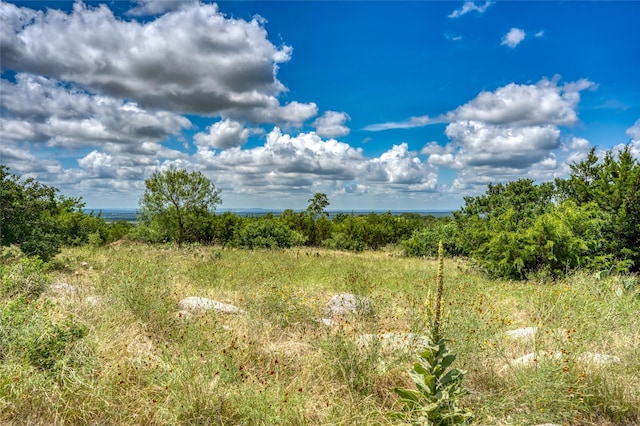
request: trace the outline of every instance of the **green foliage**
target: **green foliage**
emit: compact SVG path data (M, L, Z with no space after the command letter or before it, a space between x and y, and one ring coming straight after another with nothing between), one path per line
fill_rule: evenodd
M402 419L416 425L458 425L469 424L474 416L460 404L460 400L467 393L462 384L464 374L461 370L450 368L456 357L448 351L445 339L440 339L437 343L426 346L419 356L418 360L409 374L416 385L418 390L399 388L394 388L394 392L400 396L400 401L405 405L405 410L396 415Z
M325 209L330 205L327 195L323 193L315 193L313 198L309 199L308 202L310 203L306 210L308 214L314 217L314 218L322 216L329 216Z
M457 228L456 223L447 218L437 220L423 228L414 231L410 238L402 241L402 245L403 251L406 256L425 256L436 257L438 253L437 251L438 243L442 240L445 254L451 256L463 254L456 244Z
M71 345L88 334L88 328L70 317L56 321L50 314L50 305L46 303L34 304L22 295L0 305L0 359L5 359L11 357L14 362L22 359L32 366L50 373L56 373L63 362L71 361L67 352Z
M534 185L529 179L506 184L490 185L485 195L465 199L465 207L454 215L459 230L456 239L458 246L488 273L503 277L521 279L534 275L557 277L577 268L603 268L612 260L606 256L607 237L606 230L611 216L594 203L579 204L570 198L560 202L555 201L553 184Z
M49 261L58 253L62 245L81 245L89 242L89 235L98 233L102 244L108 240L108 228L104 220L99 216L87 215L82 212L84 205L80 199L69 198L59 195L56 188L43 185L31 178L23 180L18 176L10 174L7 167L0 165L0 245L5 246L13 244L18 245L25 254ZM94 244L98 241L94 238Z
M42 328L40 334L29 336L26 342L26 354L28 362L35 367L45 370L51 371L56 369L60 360L64 358L66 349L72 344L86 336L89 333L87 327L71 319L66 320L58 323L45 323Z
M633 271L640 271L640 162L631 154L631 147L627 145L616 153L613 149L605 153L601 161L595 153L595 147L583 161L571 165L571 174L568 180L556 180L561 197L575 201L579 206L594 202L602 212L608 215L608 219L603 230L604 236L604 243L599 253L600 257L608 257L612 260L610 266L619 269L629 268Z
M5 265L0 265L0 297L13 298L22 296L29 300L35 300L45 291L51 280L47 272L47 264L37 258L21 258L16 263Z
M251 249L262 248L283 248L290 247L294 236L289 228L278 221L274 219L262 218L245 225L240 231L238 239L238 244L242 247ZM299 235L295 238L300 239Z
M195 218L205 216L219 204L221 203L220 190L216 189L214 184L200 172L189 172L179 169L172 165L163 172L156 171L145 182L146 189L140 202L143 213L142 218L147 222L159 222L164 229L170 230L172 238L176 239L179 246L187 240L187 228L192 227L199 222Z

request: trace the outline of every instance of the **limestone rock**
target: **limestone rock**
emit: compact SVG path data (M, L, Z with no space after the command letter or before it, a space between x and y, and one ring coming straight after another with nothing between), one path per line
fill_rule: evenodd
M523 366L523 367L536 365L539 362L551 360L558 360L562 358L562 353L558 352L541 351L537 353L530 353L523 356L512 361L511 364L513 366Z
M78 288L72 285L62 282L59 282L55 283L50 286L50 290L56 293L61 294L75 296L77 296L79 291Z
M228 304L202 297L191 296L181 300L178 304L180 310L188 311L192 313L196 313L206 311L213 310L217 312L232 314L245 314L245 311L233 305Z
M587 352L582 354L578 357L580 361L596 365L605 365L615 363L620 363L621 359L616 356L605 354Z
M506 331L505 335L514 339L523 340L532 340L535 336L538 330L538 327L527 327Z
M366 315L372 313L371 301L365 297L349 293L343 293L335 296L328 302L324 309L324 318L332 318L354 314Z

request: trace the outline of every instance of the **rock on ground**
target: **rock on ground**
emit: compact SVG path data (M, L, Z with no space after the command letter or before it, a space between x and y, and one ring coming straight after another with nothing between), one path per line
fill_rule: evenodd
M532 340L535 336L538 330L538 327L524 327L526 328L521 328L513 330L505 331L505 335L512 338L522 340Z
M50 290L60 294L64 294L76 296L79 292L78 288L72 285L66 283L60 282L56 282L58 283L55 283L50 286Z
M333 318L339 316L354 314L364 314L362 315L370 314L372 310L370 300L366 297L348 293L343 293L335 296L328 302L323 311L325 318Z
M323 310L323 318L317 320L325 326L331 326L337 324L341 319L355 314L364 315L370 314L372 311L371 303L369 299L365 297L349 293L343 293L332 297L330 301L325 306Z
M539 362L549 360L557 360L562 358L562 353L558 352L541 351L537 353L530 353L523 356L512 361L510 365L517 366L530 366L534 365Z
M182 299L178 304L180 310L188 311L193 313L211 310L218 312L232 314L245 314L246 311L233 305L224 303L206 298L202 297L193 296Z
M580 361L593 364L599 365L603 365L615 363L620 363L621 359L616 356L605 354L587 352L582 354L578 357Z

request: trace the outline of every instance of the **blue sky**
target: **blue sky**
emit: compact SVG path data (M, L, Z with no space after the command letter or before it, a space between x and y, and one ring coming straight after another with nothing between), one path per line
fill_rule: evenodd
M58 187L66 196L81 196L90 208L136 208L150 173L171 165L202 172L222 190L223 208L304 209L315 192L327 193L332 209L420 210L457 209L465 196L483 193L487 183L529 178L542 182L567 175L570 164L583 158L592 146L600 152L632 143L632 150L640 159L640 2L307 2L209 2L140 0L103 2L19 1L0 3L0 113L0 162L16 173Z

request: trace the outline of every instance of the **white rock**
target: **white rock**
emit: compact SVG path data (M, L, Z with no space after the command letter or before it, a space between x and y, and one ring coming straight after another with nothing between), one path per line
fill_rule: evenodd
M330 319L355 314L369 314L372 310L370 301L365 297L349 293L343 293L335 296L328 302L324 309L324 317Z
M513 330L506 331L505 334L509 337L516 339L525 340L532 340L535 336L537 332L538 328L536 327L524 327L526 328L521 328Z
M541 351L537 353L530 353L511 361L511 365L516 366L530 366L535 365L540 362L548 360L557 360L562 358L562 353L556 352Z
M79 290L78 289L78 288L72 285L66 283L60 282L51 285L50 288L53 291L60 293L65 293L71 295L77 295Z
M85 298L85 302L90 305L95 306L100 302L100 300L98 296L89 296Z
M620 363L621 359L616 356L605 354L587 352L580 355L579 358L580 361L599 365L603 365L615 363Z
M178 304L178 307L182 310L194 312L213 310L223 313L236 314L245 314L246 312L236 306L201 297L193 296L182 299Z
M329 318L322 318L317 321L319 322L325 326L329 327L332 326L336 324L336 322Z

